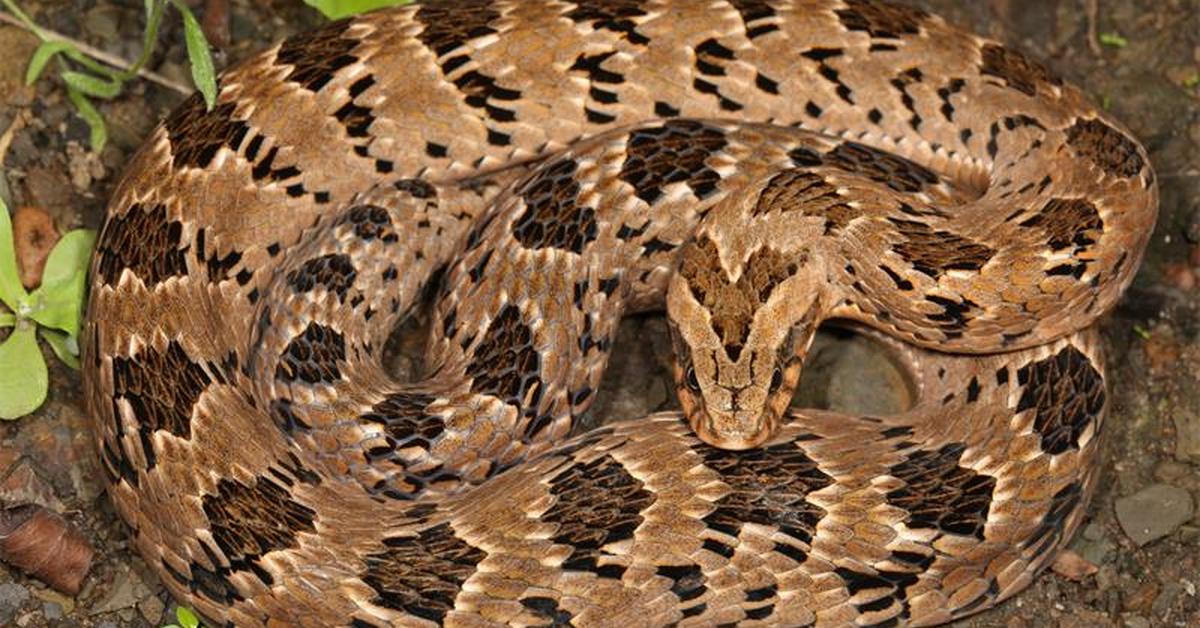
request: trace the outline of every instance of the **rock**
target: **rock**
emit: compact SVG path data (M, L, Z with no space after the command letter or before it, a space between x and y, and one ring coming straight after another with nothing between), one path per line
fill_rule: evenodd
M1118 521L1126 535L1138 545L1142 546L1170 534L1192 517L1193 503L1190 495L1185 489L1165 484L1154 484L1139 491L1132 495L1120 498L1114 503Z
M1122 619L1126 628L1152 628L1152 625L1148 619L1139 615L1124 615Z
M1091 564L1096 565L1102 564L1104 560L1115 548L1114 543L1106 536L1104 526L1094 523L1089 523L1083 530L1079 537L1069 546L1071 551L1078 553L1079 557Z
M138 609L144 619L152 624L157 625L161 622L166 606L157 596L149 596L142 600L138 605Z
M86 192L92 185L94 181L102 179L107 175L106 168L97 154L86 149L74 142L68 142L66 149L68 164L68 170L72 184L79 192Z
M116 575L107 596L90 610L92 614L106 613L119 611L133 607L138 603L139 599L140 578L131 571L122 571Z
M1079 581L1098 572L1098 566L1071 550L1066 550L1059 553L1052 565L1052 570L1058 575L1074 581Z
M1152 614L1157 617L1163 617L1175 603L1176 599L1184 592L1184 588L1182 584L1175 582L1171 582L1166 584L1151 606Z
M17 613L31 597L29 591L26 587L13 583L0 584L0 625L6 625L10 624Z
M1200 463L1200 396L1194 395L1188 395L1183 398L1173 410L1173 420L1176 431L1176 458L1180 460L1195 463Z
M45 589L35 588L33 591L34 595L43 602L43 614L52 619L51 612L46 609L51 608L61 615L70 615L74 610L76 606L74 598L60 593L52 589Z

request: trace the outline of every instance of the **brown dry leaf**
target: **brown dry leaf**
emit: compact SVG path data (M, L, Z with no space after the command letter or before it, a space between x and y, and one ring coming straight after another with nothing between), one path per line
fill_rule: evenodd
M60 236L53 219L46 211L39 207L20 207L12 216L12 224L14 245L21 282L28 291L40 284L47 257Z
M1064 550L1059 553L1051 567L1054 573L1073 581L1079 581L1098 572L1098 566L1071 550Z
M58 514L35 504L22 504L0 509L0 560L45 583L60 592L73 596L78 593L91 565L94 552L87 540L74 527Z

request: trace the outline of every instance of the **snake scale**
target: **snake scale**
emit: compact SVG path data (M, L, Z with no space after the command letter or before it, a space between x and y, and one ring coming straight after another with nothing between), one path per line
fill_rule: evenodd
M383 10L292 37L223 74L212 110L193 96L152 133L115 191L94 259L84 345L85 388L109 492L138 550L174 595L218 625L897 625L943 623L990 607L1028 585L1077 527L1096 483L1099 436L1108 403L1094 321L1113 305L1134 274L1157 215L1157 186L1144 150L1110 117L1035 61L915 8L865 0L457 0ZM910 367L915 405L890 417L787 408L815 327L833 318L864 325ZM682 411L635 417L572 436L572 426L591 403L621 314L666 307L677 356L674 371ZM423 379L399 382L380 365L385 339L424 293L434 298Z

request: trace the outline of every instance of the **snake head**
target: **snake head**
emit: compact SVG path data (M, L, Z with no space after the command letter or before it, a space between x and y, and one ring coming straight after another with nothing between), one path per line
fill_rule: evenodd
M763 444L775 434L798 382L803 361L822 313L820 306L824 276L804 253L784 253L766 246L759 247L743 259L734 259L728 269L712 239L701 239L687 245L680 253L680 265L668 288L667 307L676 360L674 371L678 398L693 430L705 442L724 449L749 449Z

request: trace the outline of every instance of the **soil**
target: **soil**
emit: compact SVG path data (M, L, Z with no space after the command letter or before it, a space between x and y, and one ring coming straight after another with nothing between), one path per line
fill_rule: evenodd
M964 3L947 0L909 1L1031 54L1102 102L1147 145L1161 182L1162 210L1145 262L1127 296L1102 324L1109 350L1110 412L1105 476L1082 532L1071 545L1074 560L1040 577L1030 589L998 608L959 623L963 626L1200 626L1200 445L1200 148L1200 0L992 0ZM87 430L78 373L59 364L47 349L52 381L47 403L33 415L0 425L0 506L31 501L63 514L94 544L98 558L81 592L73 598L58 593L0 564L0 626L158 626L173 621L173 603L163 587L128 546L128 532L106 500ZM34 205L49 211L61 229L100 226L104 204L123 165L152 127L184 96L146 81L133 81L120 98L98 105L109 125L110 143L99 155L87 149L88 127L72 113L61 82L50 75L28 88L22 82L24 67L38 42L21 29L0 24L0 194L11 206ZM624 323L598 416L665 408L673 403L664 370L670 351L661 317L640 317ZM855 402L885 408L896 400L899 378L876 350L852 337L828 336L819 359L825 366L806 372L804 398L811 403L846 407ZM21 0L20 4L41 25L128 60L140 50L142 2L135 0ZM321 23L321 18L297 0L233 1L229 46L218 54L219 66L244 57L270 42ZM183 37L177 16L169 14L150 67L177 82L188 84ZM400 354L414 344L401 340Z

